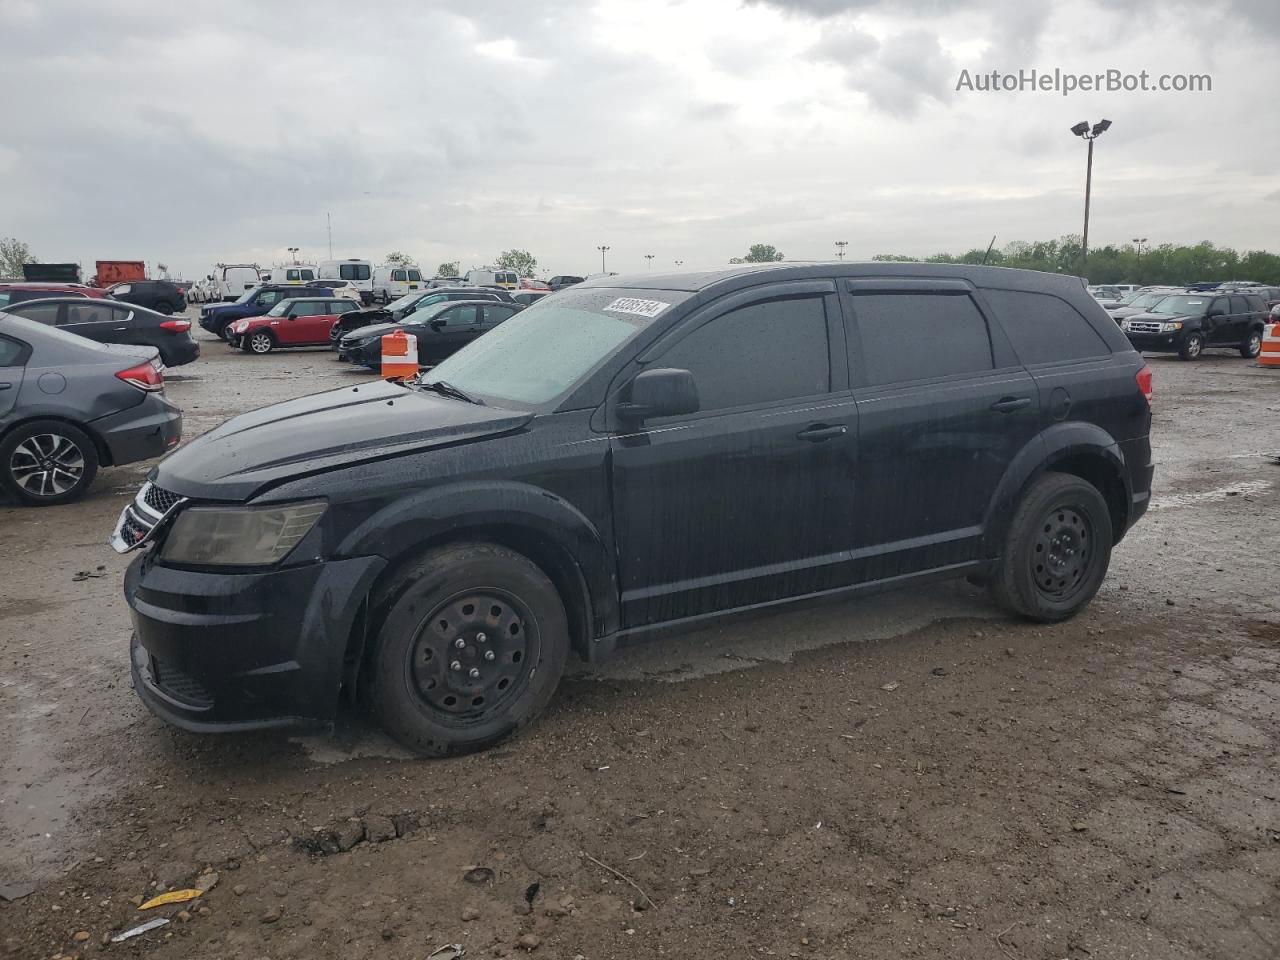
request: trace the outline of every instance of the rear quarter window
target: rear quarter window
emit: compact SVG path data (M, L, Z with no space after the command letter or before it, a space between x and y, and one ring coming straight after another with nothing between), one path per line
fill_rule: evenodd
M1110 354L1110 348L1082 314L1064 300L1049 294L993 289L985 289L983 293L1021 361L1027 365L1104 357Z

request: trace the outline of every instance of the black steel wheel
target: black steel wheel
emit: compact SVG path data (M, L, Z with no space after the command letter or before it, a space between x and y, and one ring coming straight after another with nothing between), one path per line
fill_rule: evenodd
M563 671L569 648L567 617L557 589L542 570L521 554L493 544L467 543L432 549L391 577L375 597L373 615L379 627L365 674L363 695L384 727L403 744L421 755L434 756L471 752L495 744L537 717L549 702Z
M1021 498L1006 535L1003 550L988 584L999 604L1025 617L1044 622L1061 621L1077 614L1095 595L1107 573L1113 538L1113 521L1106 501L1096 487L1077 476L1050 472L1033 482Z

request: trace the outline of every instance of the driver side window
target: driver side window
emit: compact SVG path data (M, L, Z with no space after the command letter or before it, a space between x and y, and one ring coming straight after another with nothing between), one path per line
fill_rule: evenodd
M649 366L690 370L697 388L701 413L828 393L831 383L828 338L824 299L819 295L775 299L736 308L700 326L668 349Z

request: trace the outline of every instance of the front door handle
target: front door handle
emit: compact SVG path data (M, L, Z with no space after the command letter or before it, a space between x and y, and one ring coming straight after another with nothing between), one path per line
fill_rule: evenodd
M796 438L816 443L847 434L847 426L840 424L834 425L816 424L798 433Z
M12 389L13 384L9 382L0 382L0 391Z
M997 412L1006 413L1010 413L1028 406L1032 403L1031 398L1027 397L1004 397L991 405L990 409Z

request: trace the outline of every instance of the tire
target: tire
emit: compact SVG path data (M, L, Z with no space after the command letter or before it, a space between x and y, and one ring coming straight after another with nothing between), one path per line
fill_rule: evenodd
M500 546L468 542L429 551L408 566L374 600L375 615L381 617L365 678L364 696L383 728L402 744L421 756L444 756L473 752L495 745L538 717L548 704L561 678L569 650L568 625L563 603L550 579L526 557Z
M69 502L82 496L94 480L99 466L98 451L91 438L82 430L65 422L54 420L36 420L19 426L8 434L0 444L0 485L21 503L34 506L51 506ZM50 463L61 464L51 470L41 468Z
M1197 333L1193 333L1185 337L1182 344L1179 349L1178 356L1185 361L1191 361L1198 360L1202 354L1204 347L1204 338L1202 334Z
M233 342L234 336L232 325L233 322L226 323L220 332L219 335L223 340L229 343Z
M269 332L258 330L241 337L243 351L259 355L265 355L271 352L275 346L274 339Z
M990 579L990 587L996 603L1017 614L1038 622L1058 622L1074 616L1091 601L1106 576L1113 540L1112 521L1106 501L1096 487L1074 475L1050 472L1037 479L1024 494L1013 516L1000 557Z
M1255 359L1261 354L1262 336L1262 331L1258 330L1252 330L1241 343L1239 348L1241 356L1247 359Z

